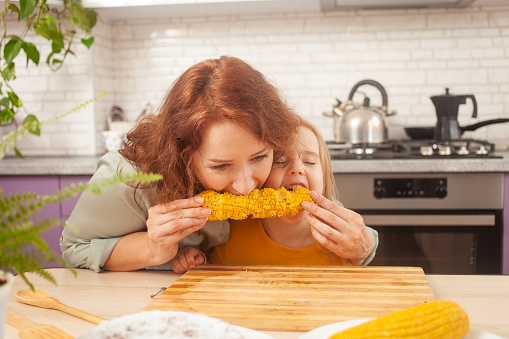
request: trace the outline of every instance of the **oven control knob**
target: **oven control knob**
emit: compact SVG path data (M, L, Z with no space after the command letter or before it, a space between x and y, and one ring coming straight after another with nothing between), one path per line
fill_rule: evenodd
M385 197L386 193L386 189L383 187L375 187L374 194L375 197L379 199Z
M435 193L438 198L445 198L447 195L447 189L446 187L441 185L436 188Z

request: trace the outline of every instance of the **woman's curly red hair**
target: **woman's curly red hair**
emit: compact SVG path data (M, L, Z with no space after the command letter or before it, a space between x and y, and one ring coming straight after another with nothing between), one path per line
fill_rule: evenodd
M240 59L233 57L222 56L218 59L206 60L191 67L180 76L169 90L157 114L147 116L127 136L124 146L120 151L121 155L140 171L163 174L164 179L156 183L157 189L156 204L195 196L202 188L191 168L191 160L201 143L204 128L215 122L226 120L234 121L244 128L250 131L265 143L274 149L275 155L292 146L297 129L300 124L300 118L283 100L277 89L259 72Z

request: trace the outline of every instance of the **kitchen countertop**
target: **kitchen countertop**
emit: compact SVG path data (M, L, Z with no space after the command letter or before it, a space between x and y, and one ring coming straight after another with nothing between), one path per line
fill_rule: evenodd
M403 173L407 172L414 173L438 173L461 172L509 172L509 151L505 151L494 154L503 158L445 159L390 159L372 160L368 159L356 160L351 159L345 160L332 160L332 168L335 173ZM92 175L95 171L100 156L31 157L27 156L24 160L16 157L7 157L0 160L0 175Z
M108 272L98 273L83 269L79 270L77 279L68 269L48 269L56 278L59 286L55 286L39 277L32 274L28 275L30 280L35 283L36 288L45 290L61 302L67 305L107 319L111 319L125 315L140 312L152 301L150 294L156 292L163 286L168 287L181 276L170 271L156 271L144 270L132 272ZM469 315L471 328L485 331L509 338L509 324L507 320L507 305L509 301L509 275L425 275L436 299L455 301L462 306ZM95 325L56 310L49 310L20 303L16 300L14 295L17 290L28 288L18 275L14 282L9 301L8 307L35 322L53 325L76 337L92 329ZM298 332L266 331L265 333L275 338L288 339L295 339L303 334ZM6 324L5 339L18 338L18 330Z
M480 158L458 159L431 159L427 158L411 159L378 159L374 160L368 159L356 159L332 160L332 169L334 173L429 173L474 172L478 173L487 172L509 172L509 151L505 151L493 154L502 158Z

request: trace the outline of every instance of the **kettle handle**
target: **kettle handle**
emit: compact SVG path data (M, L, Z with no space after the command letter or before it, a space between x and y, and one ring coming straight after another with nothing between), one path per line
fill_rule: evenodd
M476 99L474 95L465 95L465 98L470 98L472 100L473 104L473 113L472 117L475 118L477 117L477 104Z
M358 88L363 85L368 84L376 87L381 92L382 96L382 110L387 111L388 103L388 97L386 92L384 88L381 84L376 81L367 79L369 80L363 80L359 82L355 85L354 86L351 91L348 98L348 103L351 103L354 95ZM475 103L475 97L473 100L474 100Z

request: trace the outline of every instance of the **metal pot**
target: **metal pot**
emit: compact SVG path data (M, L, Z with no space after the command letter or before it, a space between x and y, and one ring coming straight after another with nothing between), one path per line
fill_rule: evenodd
M405 132L410 138L414 140L418 140L433 139L435 131L435 126L431 126L427 127L404 127ZM509 122L509 118L500 118L496 119L492 119L465 126L460 126L460 136L466 131L473 131L481 127L494 124Z
M381 84L373 80L362 80L353 87L350 93L346 105L336 98L338 105L334 107L333 111L334 123L334 136L336 141L340 142L356 144L377 143L382 143L388 141L388 133L387 124L385 117L395 114L395 112L388 113L388 100L386 91ZM364 103L360 106L353 105L353 97L357 90L361 85L371 85L376 87L381 93L383 102L381 107L370 107L370 98L364 94Z

